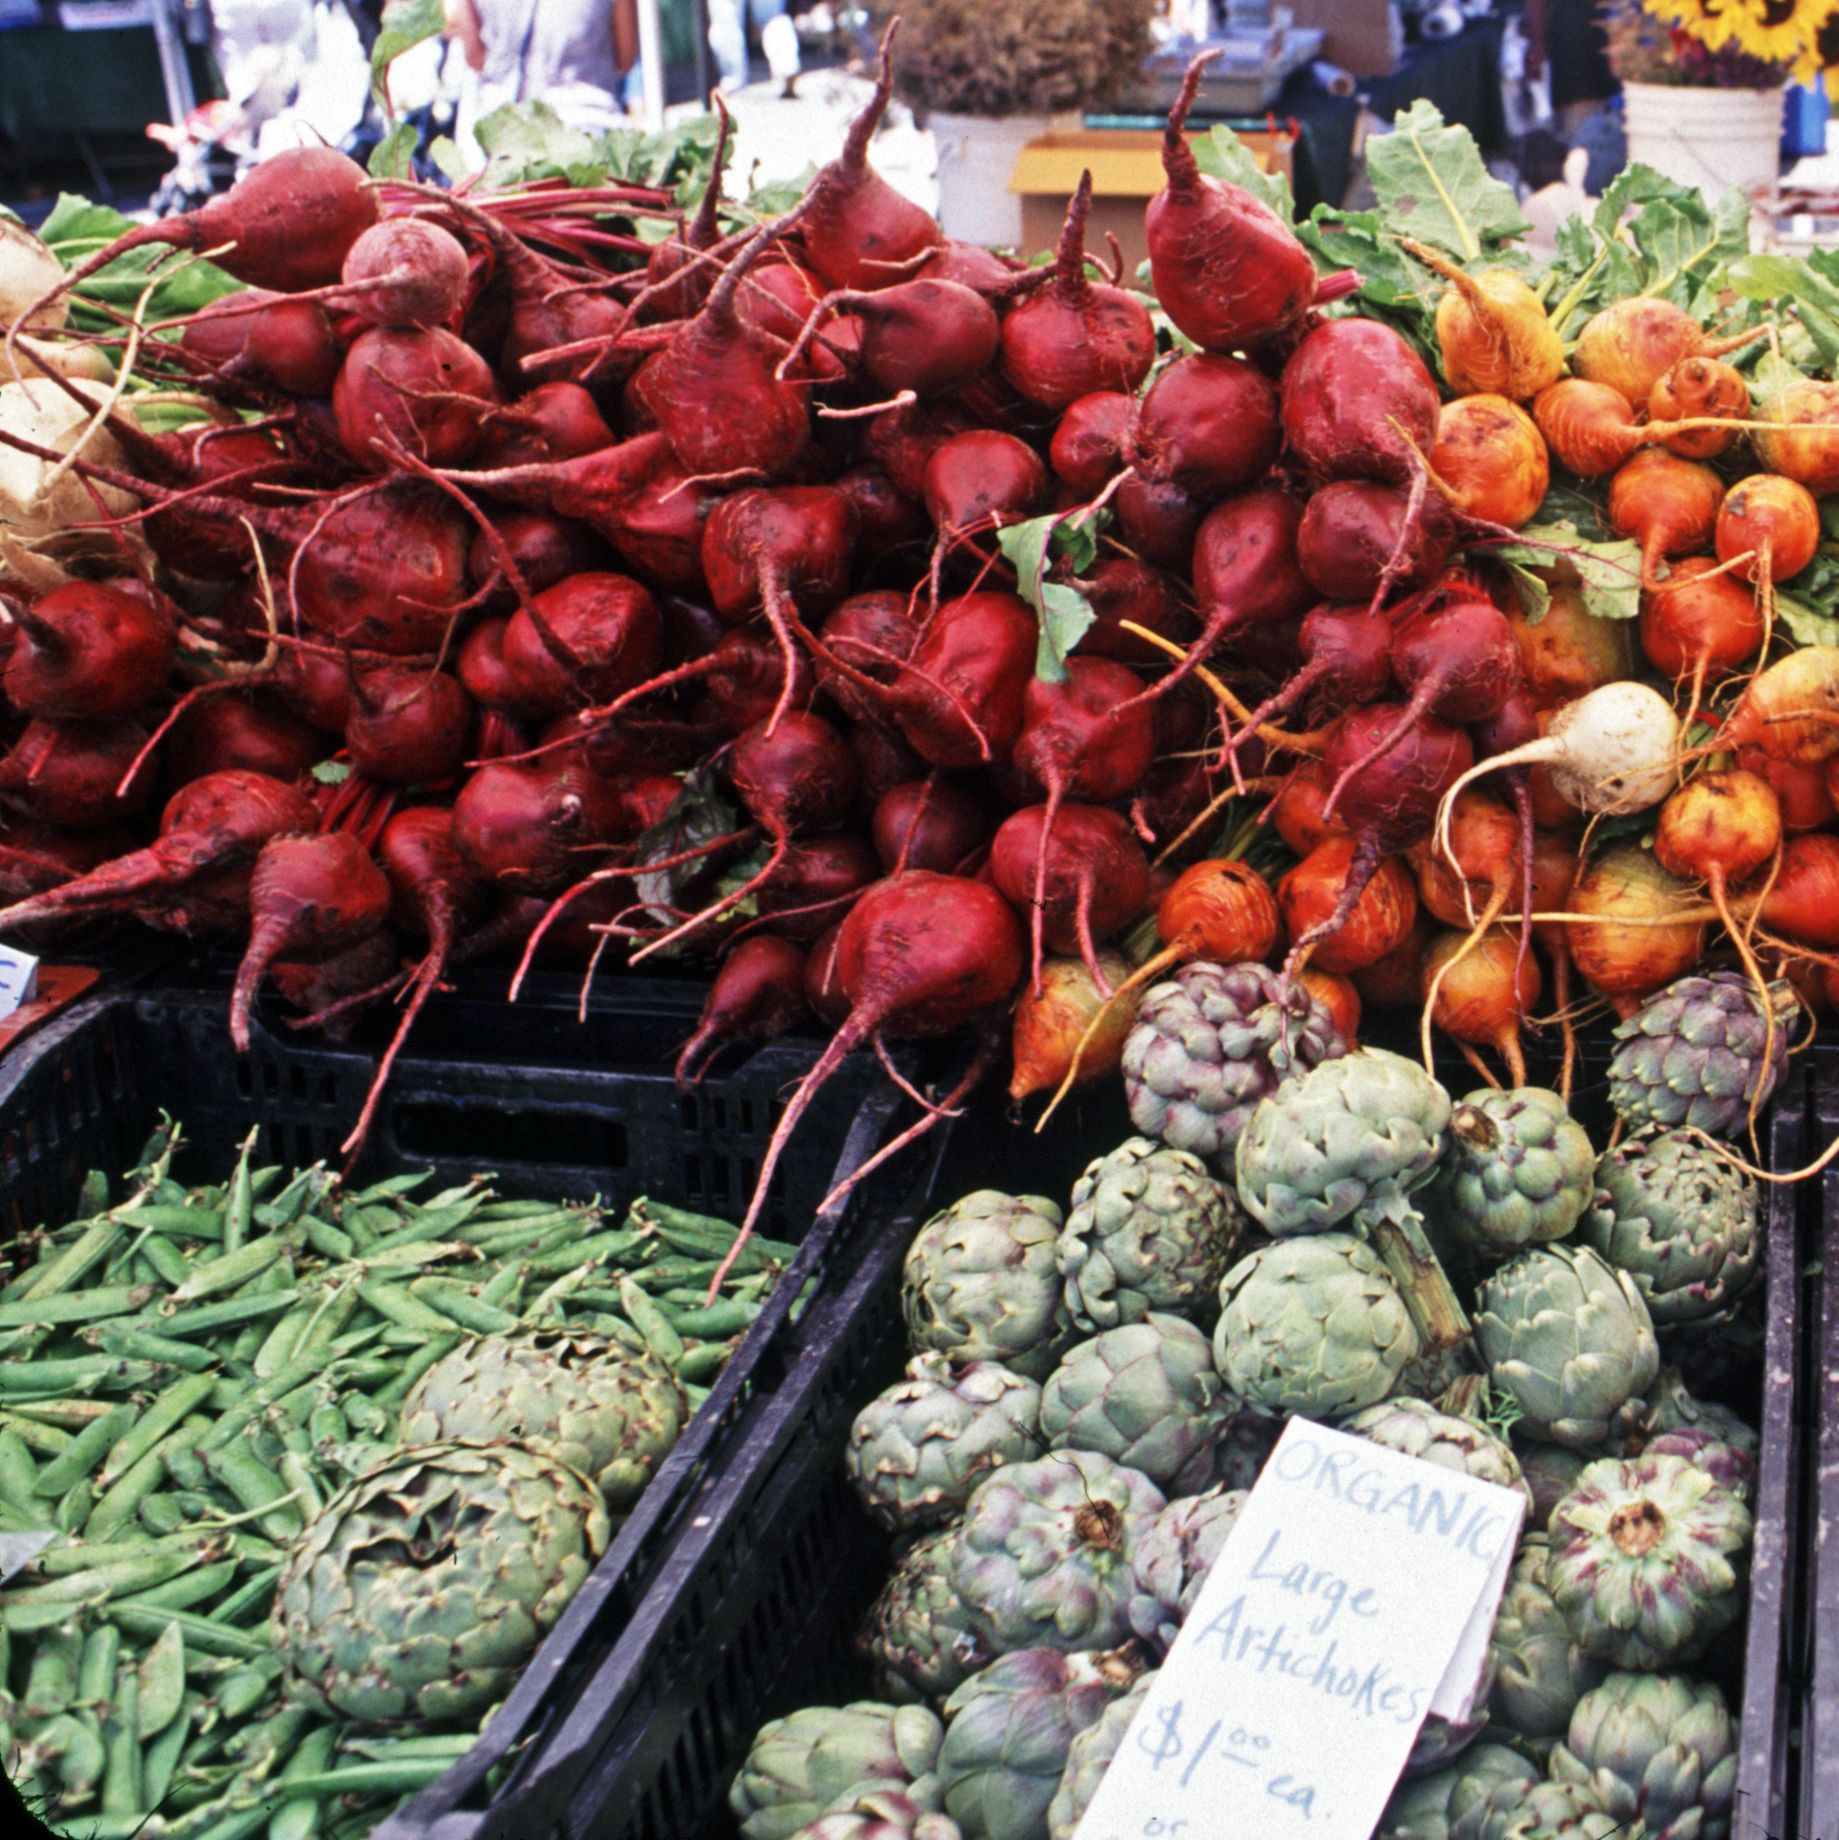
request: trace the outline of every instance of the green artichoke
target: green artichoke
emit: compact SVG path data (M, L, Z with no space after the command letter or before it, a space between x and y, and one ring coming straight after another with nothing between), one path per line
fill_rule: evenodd
M271 1636L286 1662L288 1694L319 1713L369 1724L431 1724L479 1712L502 1697L605 1548L610 1528L600 1493L587 1478L542 1453L512 1445L435 1444L403 1449L332 1497L296 1539L280 1569L271 1615Z
M1566 1741L1553 1751L1550 1768L1553 1779L1585 1785L1614 1815L1641 1823L1646 1840L1729 1840L1737 1774L1737 1727L1717 1686L1675 1675L1615 1672L1581 1698L1570 1721Z
M1326 1009L1303 986L1258 963L1222 965L1196 961L1145 992L1123 1050L1122 1065L1131 1119L1140 1132L1209 1160L1229 1174L1236 1144L1255 1106L1283 1080L1348 1051Z
M1063 1217L1057 1205L1044 1198L981 1190L966 1196L931 1219L912 1241L903 1266L902 1303L913 1352L937 1351L957 1367L979 1361L995 1361L1028 1378L1041 1380L1053 1369L1069 1334L1055 1254Z
M1415 1062L1383 1050L1361 1048L1287 1082L1259 1104L1247 1124L1237 1155L1237 1186L1241 1202L1254 1219L1275 1235L1315 1233L1349 1223L1358 1225L1377 1202L1411 1192L1432 1176L1442 1152L1451 1109L1447 1093Z
M1157 1676L1153 1671L1143 1674L1127 1694L1110 1702L1095 1722L1076 1735L1069 1746L1065 1769L1047 1810L1047 1840L1071 1840L1107 1770L1121 1748L1131 1724Z
M1592 1197L1595 1155L1586 1132L1575 1122L1558 1093L1528 1086L1503 1092L1486 1088L1467 1094L1450 1114L1448 1150L1425 1204L1435 1223L1463 1243L1489 1255L1505 1256L1532 1244L1560 1239L1569 1234Z
M1658 1372L1658 1348L1647 1306L1634 1282L1587 1246L1553 1245L1528 1249L1487 1277L1479 1291L1475 1335L1494 1384L1517 1401L1528 1429L1548 1441L1586 1449L1615 1434L1642 1427L1647 1409L1645 1394Z
M1068 1654L1052 1648L1032 1648L1005 1655L962 1684L945 1704L947 1727L937 1769L944 1804L968 1840L1035 1840L1044 1826L1047 1808L1059 1784L1072 1738L1099 1718L1109 1703L1132 1685L1143 1669L1128 1651Z
M1537 1742L1563 1737L1580 1696L1604 1677L1604 1665L1582 1653L1545 1583L1550 1544L1543 1534L1532 1534L1523 1539L1490 1636L1496 1671L1488 1708L1493 1721L1517 1738Z
M1050 1448L1093 1451L1145 1474L1160 1487L1184 1494L1213 1480L1213 1445L1239 1408L1216 1372L1208 1338L1191 1323L1177 1316L1155 1313L1072 1346L1046 1382L1041 1395L1040 1426Z
M1611 1840L1644 1840L1639 1828L1633 1829L1606 1810L1585 1788L1574 1784L1545 1781L1528 1784L1510 1780L1498 1783L1483 1799L1465 1809L1450 1823L1449 1840Z
M1761 1249L1756 1187L1749 1177L1704 1143L1678 1132L1630 1139L1608 1152L1597 1162L1594 1201L1584 1217L1579 1236L1635 1281L1657 1326L1727 1317L1757 1270Z
M808 1707L766 1724L757 1734L730 1789L729 1802L745 1840L786 1840L841 1803L845 1804L869 1789L903 1789L920 1808L938 1808L935 1770L943 1734L941 1722L928 1708L861 1701L838 1708Z
M951 1579L981 1636L1000 1654L1038 1645L1069 1650L1109 1648L1125 1638L1125 1611L1136 1586L1126 1553L1166 1499L1147 1477L1096 1453L1069 1450L1035 1462L1008 1466L985 1479L972 1495L951 1556Z
M909 1365L906 1378L885 1390L858 1413L845 1454L845 1469L869 1513L894 1532L912 1532L941 1524L957 1516L978 1480L996 1467L1040 1454L1041 1387L995 1362L973 1362L955 1373L944 1356L935 1352L918 1355Z
M1524 1757L1502 1744L1480 1743L1465 1751L1458 1760L1433 1774L1408 1779L1395 1791L1384 1812L1373 1840L1451 1840L1454 1822L1484 1802L1489 1794L1505 1783L1529 1787L1539 1780L1538 1772Z
M1127 1609L1128 1622L1137 1636L1165 1654L1195 1602L1212 1565L1235 1524L1247 1491L1216 1486L1198 1495L1173 1500L1155 1516L1127 1554L1138 1587Z
M1693 1658L1736 1618L1742 1603L1743 1559L1751 1534L1751 1513L1741 1498L1683 1457L1660 1455L1592 1463L1552 1514L1546 1584L1582 1649L1623 1669L1662 1669Z
M1475 1419L1448 1414L1420 1399L1400 1395L1367 1408L1342 1421L1340 1429L1406 1455L1416 1457L1449 1470L1521 1492L1531 1504L1531 1495L1518 1462L1506 1440Z
M514 1441L544 1451L594 1480L614 1512L631 1507L691 1416L689 1405L675 1375L655 1356L578 1330L532 1330L469 1339L434 1364L408 1393L401 1410L399 1442L410 1445L447 1441Z
M1221 1282L1222 1313L1214 1335L1214 1361L1231 1389L1250 1404L1271 1412L1334 1418L1378 1402L1394 1391L1405 1368L1420 1352L1419 1334L1396 1286L1377 1254L1351 1233L1324 1233L1274 1242L1243 1259Z
M928 1809L906 1792L890 1787L876 1787L842 1798L827 1813L797 1830L790 1840L967 1840L959 1827L948 1815Z
M887 1701L939 1700L992 1659L950 1581L950 1558L958 1531L953 1527L926 1535L906 1550L871 1609L858 1639L858 1647L872 1665L877 1693Z
M1091 1333L1139 1320L1154 1310L1190 1316L1212 1327L1219 1281L1231 1262L1243 1231L1243 1218L1231 1188L1214 1178L1197 1156L1135 1136L1088 1166L1074 1187L1071 1208L1056 1249L1068 1310L1076 1326Z
M1614 1109L1634 1130L1691 1126L1715 1136L1734 1137L1745 1128L1752 1111L1767 1102L1784 1069L1800 1007L1789 985L1779 981L1768 987L1768 1005L1773 1014L1773 1038L1761 996L1747 975L1725 971L1682 978L1655 994L1613 1031L1618 1044L1609 1069L1609 1098Z

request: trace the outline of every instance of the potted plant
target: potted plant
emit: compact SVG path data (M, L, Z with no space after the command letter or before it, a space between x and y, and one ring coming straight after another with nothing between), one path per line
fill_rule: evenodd
M966 241L1014 246L1021 240L1020 201L1007 187L1020 148L1073 114L1102 103L1131 83L1150 48L1149 26L1158 0L898 0L888 0L878 11L901 19L896 55L899 89L928 118L938 147L940 221L947 234Z
M1819 39L1828 8L1805 0L1786 6L1779 0L1610 0L1604 11L1610 65L1622 81L1629 162L1645 164L1680 183L1698 187L1714 200L1733 187L1759 199L1773 192L1779 177L1784 88L1791 77L1809 75L1822 58Z

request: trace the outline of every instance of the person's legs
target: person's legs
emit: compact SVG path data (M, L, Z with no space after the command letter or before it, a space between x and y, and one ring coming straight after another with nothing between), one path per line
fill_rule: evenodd
M707 0L709 44L718 68L720 89L731 90L744 86L749 79L744 0Z
M787 0L748 0L749 10L760 35L762 49L772 78L790 85L799 73L801 61L796 29L787 11Z

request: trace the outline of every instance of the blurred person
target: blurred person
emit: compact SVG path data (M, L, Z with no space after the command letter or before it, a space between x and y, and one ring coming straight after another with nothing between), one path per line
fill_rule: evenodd
M788 11L788 0L707 0L709 42L719 69L719 88L725 92L744 87L750 78L746 26L749 15L758 31L771 78L782 84L782 95L793 96L801 65L797 32Z
M541 100L570 126L593 133L625 123L627 79L637 66L637 0L443 0L446 33L457 42L480 87L475 118L504 103Z
M1524 23L1527 76L1535 79L1548 70L1554 120L1561 135L1573 144L1583 124L1620 90L1609 63L1603 23L1596 0L1527 0Z

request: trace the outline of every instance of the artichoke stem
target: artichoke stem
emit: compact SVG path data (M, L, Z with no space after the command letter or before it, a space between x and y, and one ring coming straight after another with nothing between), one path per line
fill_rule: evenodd
M1424 1233L1420 1217L1403 1197L1394 1197L1370 1215L1366 1235L1391 1274L1419 1332L1424 1354L1438 1354L1461 1343L1470 1336L1471 1326L1441 1264Z

